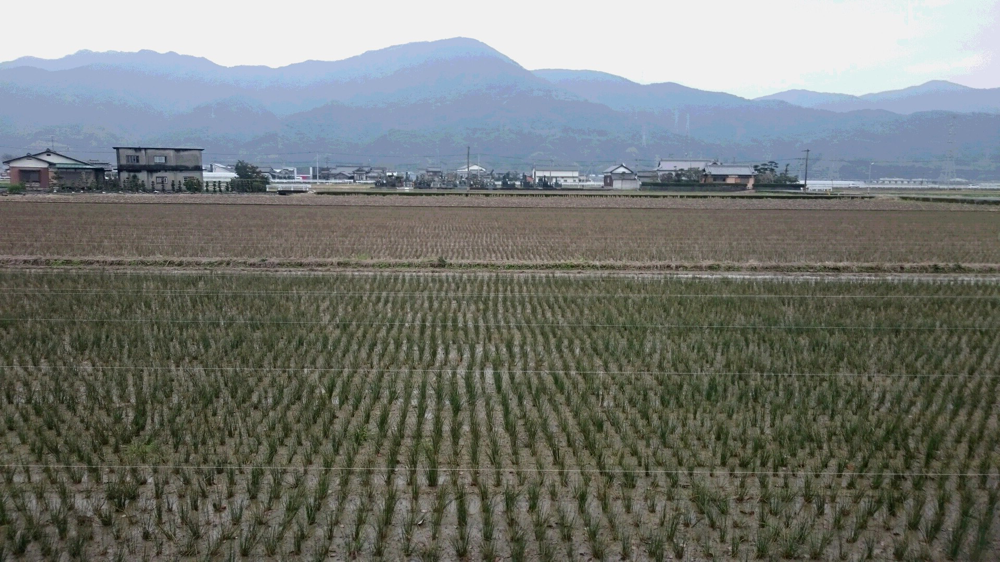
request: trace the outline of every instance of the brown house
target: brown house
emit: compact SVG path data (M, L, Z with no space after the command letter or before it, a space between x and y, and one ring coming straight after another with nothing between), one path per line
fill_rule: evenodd
M15 184L22 184L27 188L46 190L59 187L79 187L96 186L103 182L105 174L105 169L103 165L86 162L69 157L49 149L35 154L30 154L2 162L10 168L10 183Z

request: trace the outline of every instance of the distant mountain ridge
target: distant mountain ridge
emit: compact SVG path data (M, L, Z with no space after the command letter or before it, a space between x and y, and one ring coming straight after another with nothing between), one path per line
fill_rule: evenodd
M628 111L640 110L659 112L692 106L731 107L735 106L752 105L752 101L730 94L700 90L669 82L645 85L639 84L618 76L602 72L562 70L535 70L535 75L584 99L607 105L617 110Z
M903 89L853 96L845 94L825 93L802 90L790 90L762 97L756 100L777 100L804 107L842 112L870 109L884 110L900 114L909 114L925 111L949 111L958 113L993 112L1000 111L1000 88L986 89L977 89L941 80L937 80Z
M0 64L0 146L37 148L54 136L70 147L110 147L110 143L193 143L224 160L236 153L265 163L284 164L302 154L346 154L354 161L373 153L406 164L414 155L453 154L473 145L480 153L501 155L509 165L546 161L579 162L582 167L622 161L646 166L658 157L685 155L756 160L795 160L804 147L812 147L818 168L852 160L920 158L939 161L949 150L942 141L953 128L957 133L957 152L984 169L996 169L994 147L1000 145L1000 119L988 112L996 90L978 90L939 81L900 91L858 96L792 91L752 100L726 93L700 90L675 83L641 84L600 71L546 69L530 71L488 45L472 39L458 38L383 48L340 61L307 61L279 68L259 66L225 67L200 57L150 51L97 53L86 50L54 61L27 57ZM942 113L946 107L979 108L988 114Z
M583 70L542 69L529 72L505 55L481 42L464 37L437 41L405 44L372 51L338 61L309 60L276 68L261 66L222 66L202 57L145 50L133 52L83 50L57 59L44 59L28 56L0 63L0 71L25 68L56 72L80 69L125 71L206 82L218 88L268 90L334 83L338 85L387 77L406 69L437 61L453 64L458 60L477 62L490 59L523 72L508 83L529 82L528 73L540 79L533 87L544 89L547 84L617 109L669 109L682 105L739 105L757 101L780 101L803 107L841 112L874 109L906 114L922 111L950 111L962 113L1000 111L1000 88L978 89L938 80L902 89L855 96L847 94L817 92L804 89L789 90L750 100L723 92L709 92L674 83L640 84L607 72ZM334 95L343 102L344 95ZM276 108L283 103L275 101Z

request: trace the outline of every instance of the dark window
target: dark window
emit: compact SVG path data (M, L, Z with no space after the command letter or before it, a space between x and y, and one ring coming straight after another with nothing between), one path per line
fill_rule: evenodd
M139 156L137 155L126 155L126 164L139 164Z
M24 183L40 183L40 172L36 170L21 170L19 174L20 181Z

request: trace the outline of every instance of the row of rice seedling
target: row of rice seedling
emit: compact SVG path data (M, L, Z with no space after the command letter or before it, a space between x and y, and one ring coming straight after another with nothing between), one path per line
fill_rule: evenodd
M984 282L708 280L615 277L390 274L311 276L0 273L0 389L0 544L5 558L193 558L650 559L995 559L1000 464L998 334L999 286Z
M286 262L347 260L384 263L441 259L455 263L569 264L576 263L627 264L814 264L935 264L939 266L1000 264L995 211L885 211L805 209L795 210L680 209L556 209L280 206L272 205L192 205L179 214L172 204L17 203L0 206L0 219L6 227L0 234L0 244L6 257L186 259L267 259Z

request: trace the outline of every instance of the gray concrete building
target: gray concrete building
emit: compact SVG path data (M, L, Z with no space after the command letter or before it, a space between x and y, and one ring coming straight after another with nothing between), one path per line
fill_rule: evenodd
M204 181L202 158L202 148L137 147L114 147L117 158L118 180L123 183L137 182L158 191L168 191L172 189L182 189L186 179L196 179L201 185Z

